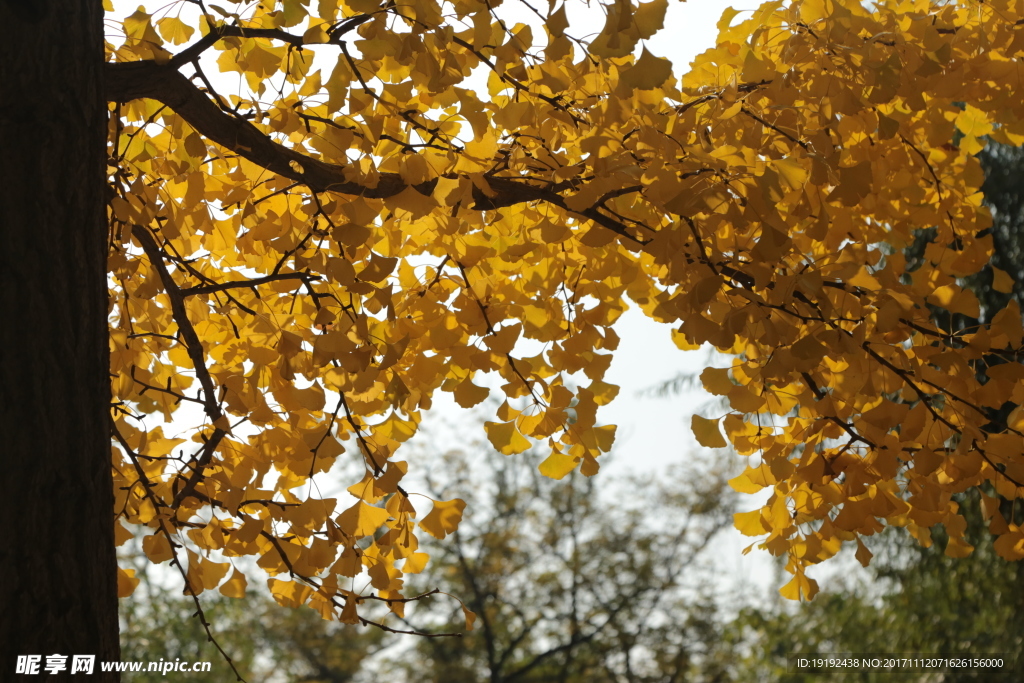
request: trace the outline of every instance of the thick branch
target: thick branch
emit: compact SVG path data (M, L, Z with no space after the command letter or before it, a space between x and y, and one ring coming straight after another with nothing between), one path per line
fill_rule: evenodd
M132 230L132 234L141 245L151 263L152 267L157 273L171 302L172 315L178 327L188 355L193 363L196 375L203 389L203 403L205 411L213 422L222 416L215 392L214 383L205 362L205 355L201 342L188 317L181 291L167 270L159 247L148 230L144 226L135 225Z
M306 283L320 279L320 276L299 272L293 273L281 273L245 280L224 282L181 289L180 294L184 296L214 293L234 288L254 288L258 285L270 282L291 279L301 280Z
M205 354L200 340L187 315L182 292L169 273L163 261L163 256L157 243L147 228L137 225L132 228L132 234L141 245L158 275L171 302L172 315L177 325L187 352L194 365L195 373L203 390L203 400L204 410L211 422L215 423L224 416L215 393L213 380L205 361ZM172 506L176 509L185 498L191 495L204 476L204 470L211 460L217 447L227 432L217 424L214 430L196 457L194 470L182 489L175 496Z
M201 54L219 40L226 37L253 38L263 38L285 42L297 48L301 48L306 44L303 38L280 29L245 27L229 25L224 25L216 27L198 41L173 57L170 61L170 65L175 68L198 59ZM345 21L328 31L328 43L338 45L342 35L371 19L374 14L366 14L353 17Z
M382 173L376 187L368 187L350 179L346 173L346 167L323 162L275 142L265 133L248 121L223 111L186 77L169 65L160 65L152 61L105 64L106 99L111 102L125 103L135 99L146 98L158 101L170 108L207 139L278 175L306 185L315 192L331 192L375 198L387 198L397 195L408 187L399 174ZM551 190L516 179L491 176L486 180L494 195L487 196L477 188L474 192L475 209L494 209L531 201L546 200L556 197ZM414 186L417 191L429 196L437 183L433 180Z
M142 98L154 99L168 106L206 138L279 175L307 185L315 191L331 191L371 197L389 197L406 188L397 174L382 175L378 188L368 188L346 178L343 167L325 163L290 149L273 141L269 136L245 119L233 116L223 111L182 74L173 68L150 61L106 64L106 100L123 103Z

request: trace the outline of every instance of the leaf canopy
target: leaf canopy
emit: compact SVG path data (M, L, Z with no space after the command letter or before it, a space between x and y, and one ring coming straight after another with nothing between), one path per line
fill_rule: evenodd
M165 538L144 545L153 561L174 560L196 593L217 587L229 567L208 558L258 557L281 604L305 603L347 623L367 622L359 605L376 597L402 615L403 571L421 571L418 529L440 538L456 530L465 503L437 500L430 511L401 485L408 466L396 457L440 392L469 407L488 397L481 376L496 372L504 399L486 433L497 450L512 455L536 443L550 452L541 469L557 479L578 466L589 476L612 445L615 428L599 424L598 407L614 399L617 388L603 381L619 339L613 324L630 304L672 328L681 349L710 343L736 360L703 378L732 408L720 419L693 418L698 441L712 448L730 444L753 462L735 488L772 491L763 509L736 520L795 575L784 595L810 598L818 588L804 570L885 525L902 526L925 544L937 523L955 540L964 525L951 494L989 482L1003 499L1017 499L1024 479L1020 409L1000 428L982 426L1005 404L1024 405L1021 311L1012 302L987 324L954 333L933 323L933 308L975 315L979 302L961 283L992 257L989 213L981 204L980 136L1017 146L1024 141L1024 106L1017 87L1024 18L1017 3L825 0L766 3L750 14L726 13L717 42L684 73L642 43L663 26L667 2L607 4L605 26L589 44L571 35L565 5L549 4L532 23L504 21L505 7L474 0L265 0L257 5L180 3L134 11L108 39L107 98L110 103L110 314L117 514ZM342 458L362 462L346 503L318 496L310 481ZM1024 558L1024 530L995 510L990 517L1000 555ZM148 417L201 416L183 441L165 438ZM935 236L912 272L902 251L927 227ZM246 581L234 571L221 592L241 595ZM131 592L132 576L120 575L121 593Z

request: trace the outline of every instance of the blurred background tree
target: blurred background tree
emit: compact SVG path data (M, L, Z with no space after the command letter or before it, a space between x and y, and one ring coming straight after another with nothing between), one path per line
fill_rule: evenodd
M976 548L969 558L953 559L942 554L947 541L938 526L927 549L890 530L874 538L872 563L858 578L831 578L814 602L794 605L781 599L758 605L755 596L723 596L701 560L710 558L716 534L729 525L734 497L723 477L702 466L657 479L635 478L613 486L613 480L572 475L559 483L539 475L533 454L507 458L451 452L438 457L437 472L455 473L452 480L427 482L432 496L470 496L470 511L455 537L422 548L433 556L416 589L437 589L462 597L477 615L476 628L460 637L416 638L324 621L311 609L282 610L257 586L241 601L205 593L203 606L220 642L249 682L360 683L385 679L413 683L547 683L806 682L823 680L877 683L892 676L873 672L795 673L786 670L790 653L1001 653L1012 658L1024 644L1024 605L1021 564L1005 562L984 538L989 532L978 502L965 497L960 503L969 524L964 538ZM234 680L231 672L205 636L190 600L146 573L140 562L140 600L123 601L123 660L211 661L213 671L188 677L202 683ZM460 605L440 595L409 610L408 626L435 632L459 631L462 620ZM974 671L902 676L901 680L926 682L1018 681L1016 671ZM156 673L125 674L128 681L167 680Z
M445 484L430 482L434 494L443 499L455 495L466 498L470 509L481 511L463 523L452 542L433 544L430 582L443 577L447 591L463 597L478 617L477 628L460 639L416 640L416 656L408 660L403 679L412 682L550 682L695 680L695 673L714 668L721 621L711 598L701 599L701 559L712 538L731 523L733 497L722 473L706 468L680 470L667 477L631 478L612 487L610 481L573 474L559 482L539 475L536 457L469 459L449 453L444 471L461 472L463 476ZM443 628L455 629L462 615L453 610ZM487 480L488 488L472 483Z
M439 590L462 598L477 615L476 628L460 637L415 638L322 621L313 609L281 610L263 590L250 586L246 599L236 600L209 593L203 595L204 611L221 644L250 682L301 681L335 683L375 680L380 676L413 683L638 681L726 681L729 655L720 648L724 620L711 590L712 578L701 564L713 537L730 525L734 495L721 468L695 465L660 477L635 477L621 481L572 473L560 482L542 476L537 468L541 458L533 453L504 458L481 448L469 453L454 451L432 456L446 479L428 478L425 489L438 498L462 497L469 509L455 537L420 547L432 556L425 572L416 579L413 591ZM138 562L141 583L135 599L122 605L123 659L213 661L211 674L190 674L190 681L225 681L234 678L193 616L194 604L147 573L144 562ZM460 632L464 623L460 604L449 598L436 596L409 609L408 627L439 633ZM126 681L156 681L159 674L126 674Z
M249 683L288 683L302 681L329 683L347 683L370 679L357 677L365 661L388 645L385 632L325 621L311 609L284 610L263 590L250 588L245 598L228 598L212 591L201 596L204 615L212 626L217 640ZM141 580L134 599L120 601L122 661L164 661L211 662L210 672L187 673L188 680L200 683L223 683L237 679L214 645L209 642L196 614L195 604L190 596L182 595L179 586L170 587L165 576L155 576L154 565L140 561L136 563L137 575ZM144 683L168 680L168 676L157 672L123 673L123 680ZM141 556L140 548L132 556Z

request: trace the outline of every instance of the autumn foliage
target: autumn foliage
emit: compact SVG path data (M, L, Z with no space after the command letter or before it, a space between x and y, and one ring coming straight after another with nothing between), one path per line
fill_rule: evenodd
M456 530L466 504L407 492L401 449L441 391L466 408L486 401L485 372L501 376L500 406L485 429L493 448L509 456L539 444L544 475L594 474L616 435L597 410L616 398L617 387L602 381L619 340L613 324L629 305L672 327L681 350L709 343L734 357L731 367L705 370L703 384L732 407L724 416L693 418L694 433L704 447L733 446L752 465L731 483L741 492L772 491L764 508L735 516L738 529L789 564L788 598L812 597L818 588L804 571L853 542L863 563L871 557L859 539L894 524L928 544L930 526L944 524L951 556L970 554L953 493L981 486L997 550L1008 559L1024 558L1024 533L998 506L1024 493L1022 326L1017 304L984 313L985 325L955 333L934 323L935 309L979 317L979 301L959 281L987 265L992 250L977 158L984 135L1011 145L1024 142L1024 106L1018 88L1024 19L1019 3L825 0L768 3L751 13L726 12L717 44L685 71L648 51L642 41L662 29L668 1L607 3L605 28L595 37L572 36L564 6L540 6L531 25L503 20L504 7L475 0L264 0L260 5L177 3L110 23L106 85L110 111L110 311L116 510L120 520L148 528L144 548L151 561L178 563L193 595L212 589L241 596L247 580L232 558L253 556L281 605L309 605L326 617L357 624L368 599L404 611L403 576L425 569L420 534L442 538ZM340 458L361 459L366 468L341 499L319 497L309 481ZM935 230L919 267L910 272L903 251L925 227ZM179 414L195 425L186 439L165 437L158 423ZM122 571L122 595L130 594L134 578ZM1012 285L1009 275L996 272L996 289Z

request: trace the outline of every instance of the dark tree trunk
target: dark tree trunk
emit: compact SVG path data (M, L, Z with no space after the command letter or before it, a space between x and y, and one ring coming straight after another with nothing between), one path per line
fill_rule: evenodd
M15 680L16 655L58 655L66 655L68 670L54 676L39 672L49 680L68 680L72 655L96 655L95 681L117 681L117 675L100 673L99 661L119 659L109 420L106 259L105 158L106 106L102 92L103 33L101 0L0 0L0 160L0 453L0 525L0 681Z

